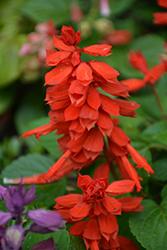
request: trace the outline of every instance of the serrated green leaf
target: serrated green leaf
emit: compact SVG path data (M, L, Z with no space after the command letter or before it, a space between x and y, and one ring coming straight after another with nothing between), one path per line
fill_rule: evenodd
M28 233L26 236L22 246L23 246L25 250L29 250L37 243L43 240L48 239L52 237L53 237L55 243L58 244L58 248L62 250L67 250L69 245L70 239L68 231L64 230L62 230L60 231L47 234L43 235L45 234Z
M52 165L55 164L53 160L45 156L38 154L27 154L29 155L19 157L17 160L13 161L10 165L6 166L4 170L2 172L2 176L11 179L34 175L47 172ZM66 191L66 187L67 183L65 178L63 178L53 183L49 183L42 186L40 185L35 185L36 189L36 195L40 196L37 201L40 202L44 203L47 207L49 207L55 204L55 198L59 196L64 195Z
M70 235L70 239L69 250L86 250L85 243L84 245L83 239L80 238L76 236L72 235Z
M56 24L57 25L61 24L69 20L70 19L69 2L68 0L60 0L62 1L56 0L32 0L28 0L24 2L20 8L21 12L28 17L37 22L44 22L50 19L52 19Z
M162 244L166 243L165 237L167 232L167 212L166 214L167 208L167 200L163 200L159 207L154 201L150 200L146 200L142 202L142 204L144 206L144 210L140 212L133 214L130 219L130 226L131 232L135 235L137 239L145 249L150 250L164 250L167 246Z
M4 170L2 171L2 175L3 177L12 178L18 178L43 173L48 171L50 166L52 166L54 163L55 162L51 159L45 156L38 154L27 154L29 155L19 157L18 159L13 161L10 165L6 166Z

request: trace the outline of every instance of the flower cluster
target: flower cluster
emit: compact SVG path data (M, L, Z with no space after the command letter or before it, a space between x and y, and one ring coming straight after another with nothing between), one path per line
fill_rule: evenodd
M115 214L116 215L121 215L122 212L135 212L140 211L144 208L140 204L143 198L139 197L125 197L117 199L112 196L116 196L128 193L133 191L135 184L135 182L131 180L126 180L116 181L108 185L109 169L109 163L104 163L95 171L93 179L89 175L82 176L81 174L78 178L78 187L82 189L83 193L82 195L78 194L70 194L60 197L56 198L57 205L55 205L56 211L63 215L61 216L70 223L75 223L70 229L69 233L83 238L87 249L91 248L92 250L107 249L126 249L128 248L123 248L122 243L128 239L118 236L118 226ZM137 249L132 242L129 242L129 249ZM82 220L86 218L86 220Z
M104 62L92 60L84 63L81 59L81 54L84 53L94 56L107 56L111 55L111 46L105 44L88 46L81 49L78 45L81 40L81 30L75 33L72 27L63 26L61 31L63 36L54 36L53 44L58 50L47 50L46 66L55 66L45 77L45 85L49 85L46 92L46 100L51 109L49 113L50 123L22 134L23 138L34 134L38 138L51 132L57 130L57 134L62 136L58 141L60 150L64 152L61 158L50 168L48 173L23 179L24 183L43 183L56 180L64 176L73 170L88 166L98 157L105 147L110 153L110 157L109 162L114 161L117 163L121 174L123 178L130 179L135 182L138 193L141 189L140 180L141 180L136 171L129 161L129 154L138 168L143 168L149 173L153 173L153 171L146 161L130 144L130 139L114 121L113 116L123 116L136 117L135 110L140 106L133 101L127 101L121 98L129 97L128 90L129 87L118 81L117 77L119 72ZM105 95L100 92L100 88L112 96L121 97L116 99ZM104 136L107 136L109 147L105 144Z
M56 212L39 209L31 210L24 212L24 206L29 204L36 199L35 194L35 189L33 185L32 185L26 194L26 186L22 186L22 182L17 186L10 186L7 188L0 186L0 195L1 199L4 199L8 212L0 211L0 234L2 250L9 250L7 249L17 250L21 249L22 241L23 243L24 238L28 232L43 233L48 233L59 230L64 228L65 222L60 214ZM33 223L28 230L24 230L22 220L22 216L25 216L30 219ZM48 239L50 240L45 241L48 250L52 250L56 248L56 246L52 240L53 239ZM3 226L8 222L12 219L16 219L16 225L11 226L7 228ZM45 242L41 242L37 244L42 250L47 248L42 248L44 243ZM33 250L37 249L36 245L31 249Z

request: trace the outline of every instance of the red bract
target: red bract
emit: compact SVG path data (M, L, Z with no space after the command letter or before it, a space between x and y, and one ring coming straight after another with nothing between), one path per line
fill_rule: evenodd
M136 91L142 88L147 84L155 84L167 70L167 60L162 58L162 62L161 60L160 64L156 65L150 70L149 71L148 65L146 59L140 51L136 52L129 52L130 56L129 60L133 67L139 70L144 74L144 78L142 79L129 79L121 81L124 84L130 87L129 88L128 90L131 92Z
M130 31L128 30L116 30L112 32L105 37L106 42L110 44L115 46L122 45L129 43L132 39L132 36Z
M70 233L78 236L83 238L87 249L91 248L92 249L120 249L119 239L117 236L118 230L118 226L117 221L115 215L121 215L122 212L133 212L142 210L143 207L140 204L143 198L137 197L127 197L118 199L118 200L111 196L121 195L133 191L135 183L131 180L116 181L108 185L109 171L109 163L103 163L95 172L93 180L88 174L84 176L80 175L78 178L78 187L82 189L83 193L82 195L76 194L69 194L61 197L55 198L57 203L55 206L56 210L62 215L63 219L67 220L69 223L77 222L74 226L70 227ZM87 221L76 222L85 218L88 217ZM101 178L97 177L101 176Z
M48 173L33 177L32 182L44 183L47 181L57 180L71 171L75 169L80 169L89 165L98 157L103 150L104 144L104 136L108 136L117 146L126 147L130 140L123 131L114 125L111 116L117 116L121 115L135 117L136 115L135 110L140 106L136 103L120 99L116 99L102 94L99 90L101 88L106 92L114 96L128 97L128 87L117 80L119 72L104 62L97 61L93 60L88 62L81 62L81 53L86 53L95 56L110 56L111 46L106 44L98 45L92 45L81 49L77 46L81 39L81 31L75 33L72 27L63 26L62 31L62 36L54 36L53 45L59 50L47 50L48 57L46 61L47 66L57 66L45 75L45 85L49 85L46 92L46 99L51 109L49 113L50 120L49 124L27 132L23 134L23 138L34 134L38 138L55 130L57 134L62 136L58 141L60 150L64 152L61 158L50 168ZM24 178L24 182L29 183L30 179Z

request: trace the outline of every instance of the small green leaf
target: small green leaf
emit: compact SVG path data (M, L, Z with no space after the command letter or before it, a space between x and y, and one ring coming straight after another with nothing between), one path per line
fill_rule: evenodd
M27 234L24 241L22 245L24 248L24 250L29 250L37 243L43 240L48 239L52 237L53 237L55 243L58 244L58 248L62 250L68 250L68 246L69 246L70 239L68 231L64 230L60 230L62 231L59 231L47 234L41 234L31 233L31 232Z
M83 239L80 238L76 236L72 235L70 235L70 239L69 250L86 250L85 243L84 245Z
M60 0L62 1L56 0L31 0L27 0L21 5L20 9L22 13L31 19L37 22L44 22L50 19L52 19L55 23L57 25L61 24L67 21L69 21L70 17L69 5L69 1L67 0Z
M142 202L143 207L144 205L144 210L140 212L133 214L130 219L130 226L131 232L135 235L137 239L145 249L150 250L162 250L166 249L166 241L165 237L167 233L167 198L165 198L161 203L159 207L154 201L150 200L146 200Z

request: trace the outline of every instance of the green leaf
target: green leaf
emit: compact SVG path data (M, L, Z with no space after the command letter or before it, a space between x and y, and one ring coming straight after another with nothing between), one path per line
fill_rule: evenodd
M38 154L27 154L29 155L19 157L18 159L14 161L9 165L2 171L2 176L11 179L23 177L27 176L31 176L37 174L44 173L48 171L50 167L54 164L53 160L45 156ZM62 178L62 179L53 183L46 184L42 186L40 185L36 185L36 195L40 195L40 198L38 198L37 202L42 202L47 206L49 207L55 204L55 198L59 196L64 195L66 191L66 187L67 183L65 178Z
M62 1L56 0L31 0L27 0L21 5L20 9L22 13L31 19L37 22L44 22L50 19L51 19L57 24L55 25L59 25L67 21L69 21L70 17L69 4L69 0L60 0Z
M120 14L130 8L131 6L135 1L136 0L125 0L127 1L122 0L119 0L115 1L109 1L111 12L112 10L112 14L116 15Z
M130 226L131 232L135 235L137 239L145 249L150 250L162 250L166 249L167 239L166 241L167 238L165 238L167 234L167 197L165 197L165 198L161 203L159 207L154 201L150 200L146 200L142 202L143 207L144 205L144 210L140 212L133 214L130 219Z
M40 137L41 144L49 153L57 158L59 158L59 157L61 153L62 152L58 150L59 143L58 145L57 139L61 136L56 135L55 133L56 131L51 133ZM42 118L35 120L29 123L28 126L30 130L36 128L37 128L41 126L49 123L49 117L42 117Z
M167 158L164 158L160 159L154 162L153 167L154 173L155 171L155 176L156 176L155 180L166 181L167 181Z
M3 177L12 178L18 178L43 173L48 171L50 166L52 166L54 163L55 162L51 159L45 156L38 154L27 154L29 155L19 157L18 159L13 161L12 163L5 167L6 168L2 171L2 175Z
M55 243L58 244L58 248L62 250L68 250L68 246L69 246L70 239L68 231L64 230L62 230L60 231L47 234L43 235L45 234L28 233L26 236L24 241L22 245L24 248L24 250L29 250L37 243L43 240L48 239L52 237L53 237Z
M19 68L20 60L19 56L18 55L19 49L19 45L17 40L15 39L4 39L0 41L0 55L1 53L0 60L0 87L3 87L9 84L10 84L19 76L20 72Z
M70 235L70 239L69 250L86 250L85 243L84 245L83 239L80 238L76 236L72 235Z

